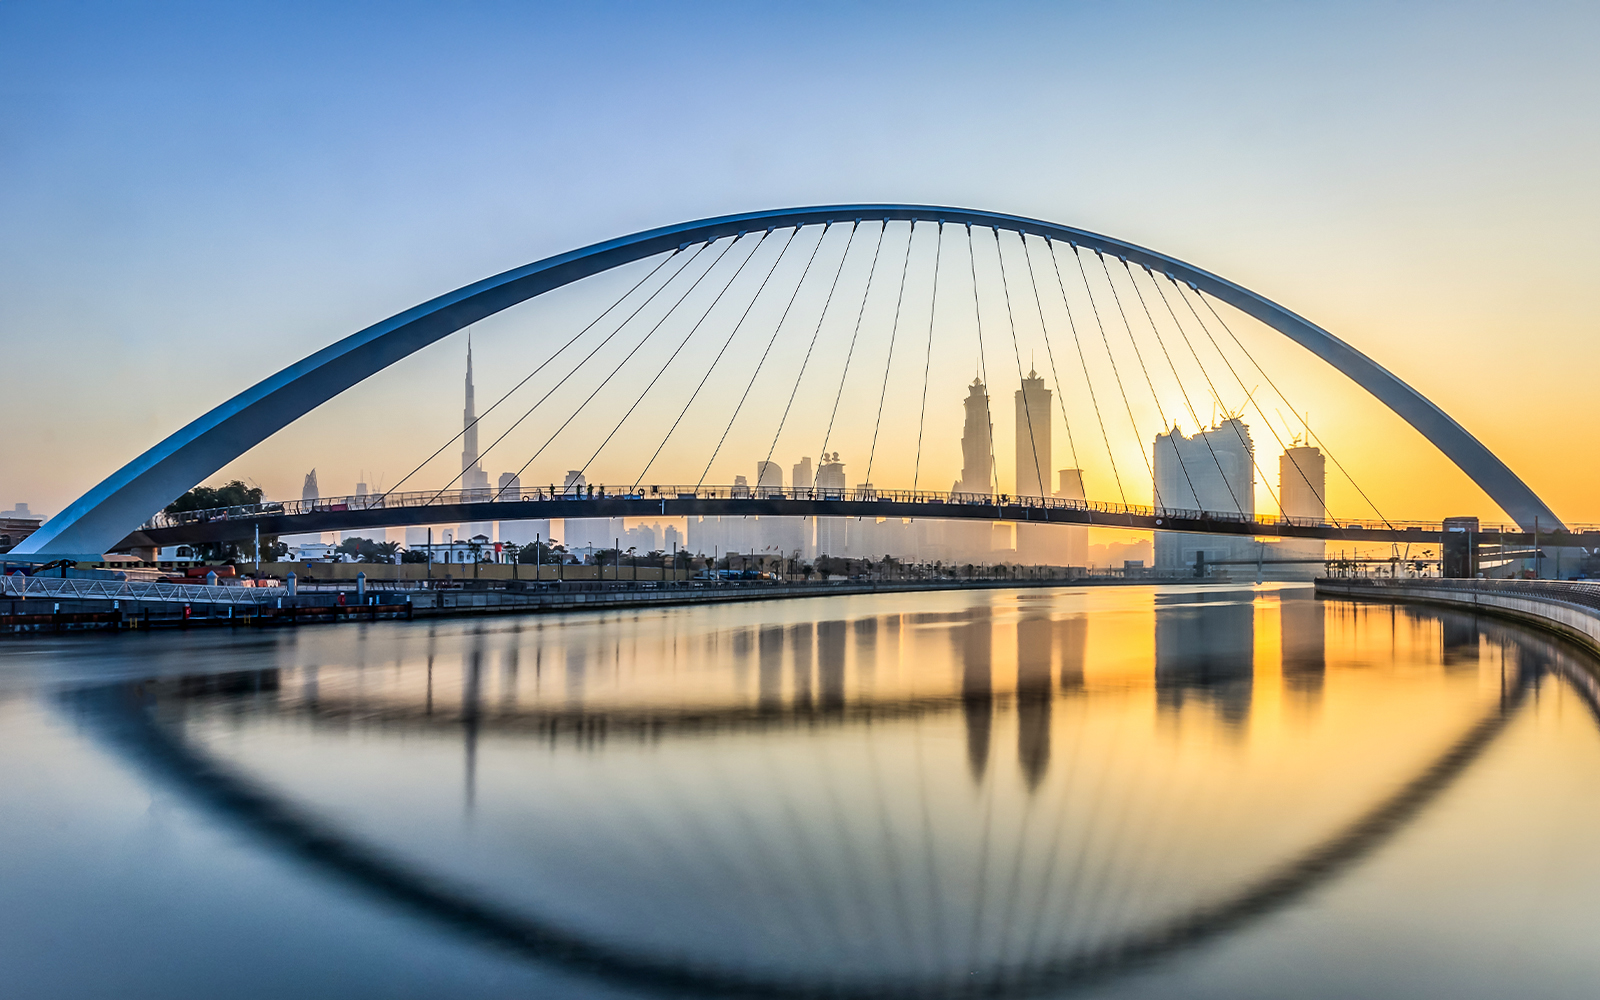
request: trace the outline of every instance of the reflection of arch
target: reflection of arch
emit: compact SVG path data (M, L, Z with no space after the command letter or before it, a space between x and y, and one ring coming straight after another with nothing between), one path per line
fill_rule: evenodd
M1174 277L1227 303L1289 337L1356 382L1417 429L1527 531L1538 518L1546 529L1560 529L1561 521L1501 460L1428 399L1359 351L1287 309L1228 280L1164 254L1106 236L1048 222L992 212L934 206L867 204L762 211L702 220L637 233L531 263L442 295L343 339L265 379L182 428L98 484L22 543L17 554L99 555L120 542L150 514L294 420L389 365L466 326L557 287L679 247L763 229L859 220L944 222L1012 231L1081 245Z
M1328 881L1382 845L1452 783L1495 739L1520 705L1534 673L1521 673L1496 705L1417 776L1330 837L1223 900L1083 952L1055 955L1021 965L980 970L954 979L858 982L768 978L601 943L571 932L555 922L520 913L416 869L344 833L239 774L176 731L159 724L138 685L111 686L77 693L72 702L98 730L150 770L296 857L441 924L543 962L655 992L762 997L900 997L1043 994L1106 978L1237 931Z

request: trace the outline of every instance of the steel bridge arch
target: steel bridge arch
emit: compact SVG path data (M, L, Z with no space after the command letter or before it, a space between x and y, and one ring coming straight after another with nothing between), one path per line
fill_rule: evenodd
M1272 327L1346 375L1415 428L1485 491L1523 530L1564 528L1559 518L1504 462L1434 403L1360 351L1288 309L1229 280L1165 254L1104 235L1031 218L978 210L924 205L862 204L767 210L699 220L639 232L533 262L448 292L353 334L271 375L178 430L92 488L12 550L18 556L97 560L159 509L280 429L349 388L433 342L507 308L575 281L683 246L765 229L872 220L946 223L1000 229L1057 240L1109 254L1185 282Z

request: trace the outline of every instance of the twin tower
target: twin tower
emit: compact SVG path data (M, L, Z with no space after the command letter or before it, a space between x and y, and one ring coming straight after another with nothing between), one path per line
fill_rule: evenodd
M974 378L965 401L965 421L962 442L963 467L961 476L953 486L953 492L980 494L1010 492L1018 496L1053 496L1068 499L1085 499L1081 469L1061 469L1054 485L1051 480L1053 394L1036 371L1030 371L1015 394L1015 479L1012 491L1003 490L994 463L992 415L987 390L980 378Z

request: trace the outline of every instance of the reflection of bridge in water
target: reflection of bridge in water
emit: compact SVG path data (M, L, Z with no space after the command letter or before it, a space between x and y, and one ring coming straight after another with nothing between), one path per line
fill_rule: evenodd
M1478 663L1484 634L1503 657L1503 689L1409 768L1317 814L1321 826L1284 839L1253 829L1253 806L1282 792L1270 785L1204 786L1148 756L1080 708L1111 696L1084 687L1085 617L1023 616L1016 624L1016 679L996 689L991 622L965 614L923 624L947 628L963 669L948 694L864 703L847 696L835 670L779 699L773 674L809 643L820 666L857 639L855 621L758 628L739 638L757 669L756 703L736 706L523 706L487 698L481 633L467 650L457 699L446 705L426 683L417 698L363 697L304 676L305 668L110 687L73 696L72 703L98 730L154 773L320 871L336 875L430 920L535 959L654 992L755 996L947 996L1035 994L1099 980L1236 932L1339 875L1416 817L1493 743L1532 687L1551 671L1572 677L1593 711L1595 685L1562 645L1523 632L1447 614L1407 614L1414 623L1438 622L1446 661ZM478 800L478 829L500 814L482 811L533 779L527 816L511 824L521 852L536 844L553 880L582 890L583 906L562 892L527 892L497 869L450 874L451 861L380 846L396 832L371 828L338 803L308 801L215 733L217 724L269 741L283 725L336 739L383 737L396 750L440 737L465 740L469 763L525 745L546 748L538 757L515 756L516 781ZM1223 727L1236 727L1250 707L1250 681L1231 659L1237 637L1207 651L1173 652L1252 605L1183 601L1157 611L1157 699L1164 712L1209 703ZM1314 693L1322 682L1321 604L1285 601L1282 661L1285 690ZM993 767L993 746L1014 728L1018 766L1014 785ZM579 799L539 775L567 768L587 790ZM947 765L964 760L966 792L949 782ZM624 802L581 809L592 792ZM630 780L605 777L611 758Z

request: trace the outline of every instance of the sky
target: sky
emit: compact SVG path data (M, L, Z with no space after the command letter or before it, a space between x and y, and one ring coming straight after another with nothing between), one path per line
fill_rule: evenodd
M1580 4L583 4L92 4L11 2L0 6L0 463L0 505L54 511L205 410L324 345L437 294L528 261L645 228L719 214L790 205L882 201L961 205L1048 219L1154 247L1255 289L1351 342L1436 402L1504 459L1569 523L1600 521L1590 429L1600 417L1589 374L1600 360L1598 314L1600 11ZM259 482L271 496L298 496L302 475L315 466L325 494L398 481L458 427L464 338L458 334L348 392L218 472ZM1265 331L1243 332L1363 489L1389 517L1501 516L1494 504L1415 433L1302 351ZM627 271L510 310L473 330L480 400L493 401L642 273ZM939 488L959 474L959 398L976 359L953 339L935 363L926 474ZM616 466L598 465L589 479L628 479L674 403L622 429ZM739 429L707 481L750 475L771 431ZM870 378L842 394L852 482L860 477ZM863 312L872 346L893 323L887 298L873 291ZM541 482L585 458L585 438L526 473ZM906 486L906 450L897 438L874 481ZM537 443L511 437L486 468L515 468ZM1336 512L1371 517L1353 488L1329 485ZM1092 498L1118 499L1105 469L1084 458ZM1133 480L1141 445L1132 433L1109 449ZM824 324L823 357L834 357L849 331L849 316ZM821 445L797 438L774 455L786 466ZM760 355L760 338L733 346L726 371ZM759 389L750 421L764 420L778 390ZM714 436L722 421L695 413L689 427ZM687 455L670 467L678 479L701 474ZM904 253L905 230L890 230L885 253ZM1069 464L1058 432L1054 465Z

